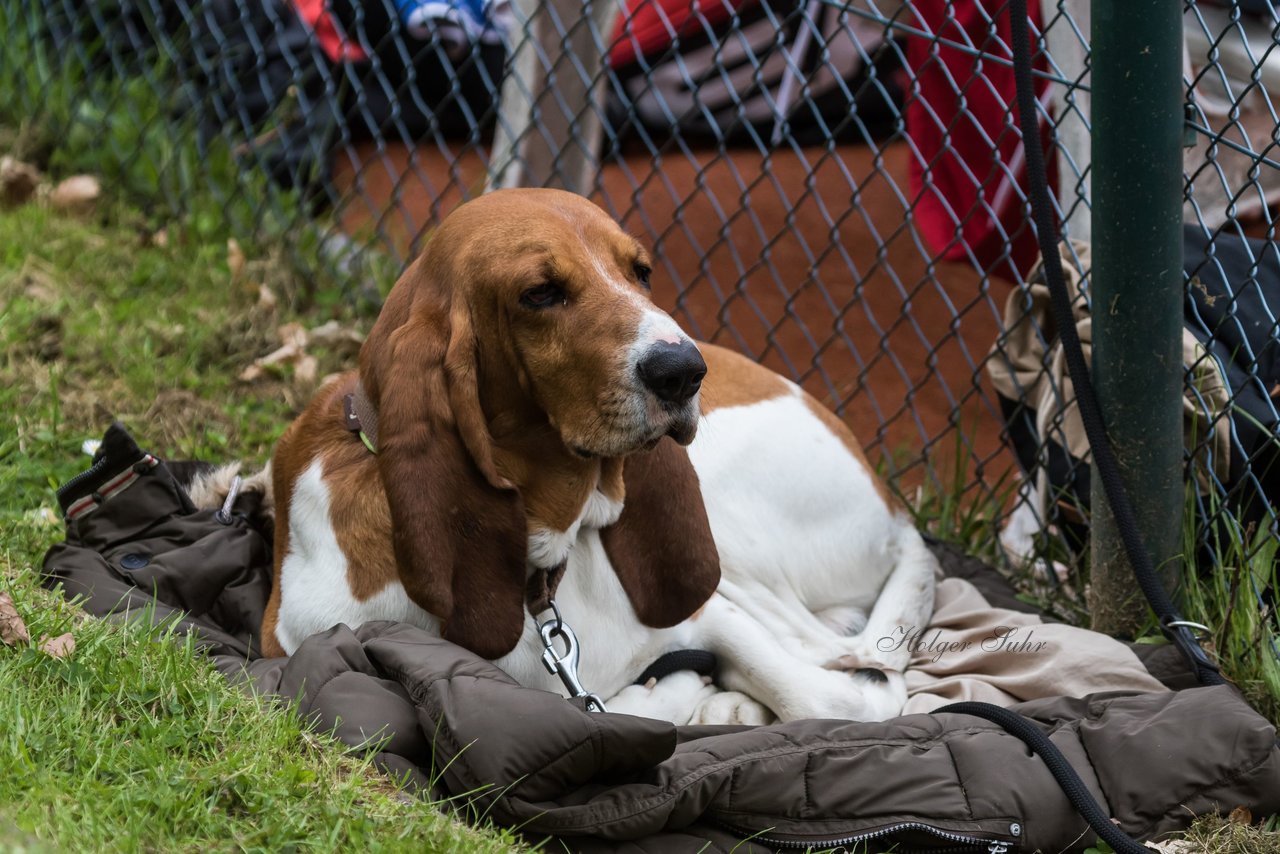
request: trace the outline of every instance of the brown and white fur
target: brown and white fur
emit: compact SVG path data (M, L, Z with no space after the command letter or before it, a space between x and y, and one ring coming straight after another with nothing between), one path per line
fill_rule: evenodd
M524 685L562 693L560 683L543 668L536 621L525 606L526 580L536 570L568 562L555 599L581 642L580 679L615 711L688 723L750 723L811 717L875 720L897 715L905 701L906 645L876 642L928 623L936 564L905 512L890 498L844 424L794 384L730 351L692 341L647 295L649 255L596 206L575 195L549 190L507 190L473 200L450 215L393 290L360 355L360 369L327 384L282 438L274 455L275 584L261 632L264 653L291 654L312 632L376 620L406 621L460 643L496 663ZM631 683L667 650L708 649L720 659L717 685L684 671L643 686ZM377 456L342 425L343 398L360 385L378 414Z

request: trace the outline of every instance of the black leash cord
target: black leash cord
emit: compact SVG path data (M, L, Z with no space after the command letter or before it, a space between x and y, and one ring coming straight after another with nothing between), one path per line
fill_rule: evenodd
M1031 48L1026 0L1010 0L1012 42L1017 100L1033 218L1043 263L1044 275L1050 291L1052 313L1075 392L1078 409L1093 455L1093 459L1127 556L1143 594L1160 621L1164 633L1179 649L1202 685L1226 684L1216 664L1204 653L1190 628L1184 624L1154 567L1144 543L1129 496L1122 481L1082 351L1058 250L1058 237L1050 196L1037 115L1037 102L1032 85Z
M683 649L665 653L646 668L633 684L644 685L651 679L660 680L675 672L683 670L691 670L704 677L715 677L718 667L717 657L710 651Z
M1018 113L1022 135L1032 213L1043 262L1044 275L1050 291L1052 312L1076 394L1077 404L1101 482L1138 584L1172 642L1176 644L1202 685L1225 684L1216 664L1208 658L1187 626L1177 624L1182 620L1157 574L1141 536L1129 497L1122 483L1081 348L1058 250L1058 236L1050 198L1031 75L1031 49L1027 0L1009 0ZM1100 838L1120 854L1147 854L1150 850L1121 831L1099 805L1061 752L1035 724L1010 710L986 703L962 702L938 708L935 713L967 714L991 721L1026 744L1042 760L1074 808Z
M973 715L995 723L1027 745L1045 764L1073 807L1087 822L1100 839L1108 843L1117 854L1151 854L1151 849L1132 839L1117 827L1094 799L1077 773L1061 752L1037 726L1016 713L1004 708L981 702L959 702L936 709L933 714L946 713Z

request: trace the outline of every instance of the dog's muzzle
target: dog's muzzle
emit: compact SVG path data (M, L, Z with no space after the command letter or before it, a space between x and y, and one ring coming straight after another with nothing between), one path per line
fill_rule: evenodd
M659 341L650 346L636 366L636 370L643 387L656 398L665 422L663 432L682 445L690 444L696 432L698 417L697 395L708 367L697 347L688 338L675 342Z
M697 347L687 339L674 343L659 341L652 345L637 365L638 374L645 387L664 403L677 406L685 403L697 393L707 370L706 364Z

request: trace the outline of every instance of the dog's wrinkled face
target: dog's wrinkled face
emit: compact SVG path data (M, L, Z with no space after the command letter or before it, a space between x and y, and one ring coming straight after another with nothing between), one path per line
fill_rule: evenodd
M465 205L447 219L431 243L461 247L450 261L454 297L463 296L473 321L482 389L518 385L522 396L533 400L570 450L582 457L618 457L653 445L666 434L685 445L694 438L699 411L698 391L707 367L693 341L648 298L652 260L644 248L595 205L576 195L552 190L495 192ZM503 400L484 400L491 417L502 413Z

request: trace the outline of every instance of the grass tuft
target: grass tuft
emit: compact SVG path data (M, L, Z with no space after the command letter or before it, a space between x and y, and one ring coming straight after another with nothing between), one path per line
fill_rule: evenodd
M1211 633L1203 645L1216 657L1225 675L1237 685L1251 705L1273 722L1280 722L1280 615L1276 607L1276 596L1280 589L1277 562L1280 542L1270 530L1241 529L1226 513L1211 512L1208 517L1218 524L1204 525L1197 523L1195 495L1190 495L1186 512L1185 552L1192 555L1203 555L1200 563L1208 565L1193 582L1184 584L1181 594L1186 619L1209 626ZM1210 501L1211 511L1217 510L1216 502Z
M59 595L37 588L32 558L58 529L41 519L6 523L2 588L14 598L33 638L73 632L77 648L67 661L51 658L34 647L0 649L0 733L0 845L52 851L223 850L253 851L320 850L415 850L506 851L515 844L509 836L471 830L447 818L433 803L399 797L364 757L351 754L338 743L310 732L298 717L275 702L235 691L192 643L142 619L121 622L89 619Z
M235 850L376 850L505 851L518 845L511 834L473 830L428 802L406 798L363 758L310 731L289 708L235 690L188 641L147 625L87 619L75 606L37 586L37 567L46 548L64 536L52 489L87 465L79 446L119 417L147 448L165 457L262 460L314 386L286 369L249 384L235 379L254 360L278 346L276 326L290 320L311 328L332 318L358 329L369 322L338 301L307 311L265 307L234 281L225 242L193 239L160 245L140 235L129 212L106 211L90 222L62 218L34 204L0 215L0 408L6 413L0 448L0 589L11 594L34 639L71 631L77 648L67 661L52 659L34 646L0 652L0 848L32 851ZM245 263L256 284L284 274L268 252ZM323 374L349 366L349 355L312 346Z

